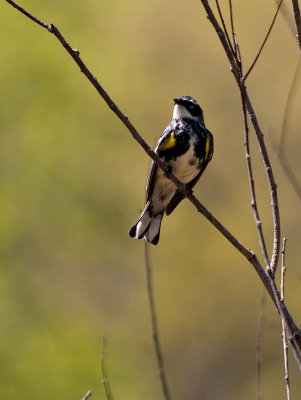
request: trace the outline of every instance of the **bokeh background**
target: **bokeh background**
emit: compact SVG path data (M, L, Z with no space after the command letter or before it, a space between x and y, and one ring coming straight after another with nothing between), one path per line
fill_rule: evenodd
M107 337L106 364L115 400L162 399L152 340L146 288L142 242L128 238L127 231L143 207L145 182L150 160L80 72L77 66L53 36L3 1L0 7L1 88L0 105L0 362L0 397L4 399L80 399L91 388L94 399L105 399L101 378L100 360L103 334ZM192 2L120 0L52 1L22 0L22 6L45 21L57 25L71 46L78 49L84 61L150 145L154 146L162 130L170 121L174 96L190 94L203 106L207 127L214 133L215 147L214 158L195 190L197 197L238 239L261 255L251 209L243 143L243 128L239 96L224 53L199 1ZM247 262L189 202L185 200L173 215L164 220L159 246L150 248L157 313L169 384L174 399L256 399L256 355L257 329L262 290L258 277ZM264 51L248 81L248 89L265 136L278 186L283 235L287 238L286 302L297 323L301 324L300 220L300 200L284 174L276 154L287 97L300 54L290 24L280 15ZM235 25L246 70L256 54L274 15L275 2L271 0L234 1ZM283 399L285 395L280 320L271 302L267 297L263 346L262 381L264 398ZM272 228L270 203L265 175L253 132L251 138L253 162L260 213L270 254ZM289 113L286 151L296 173L300 173L300 83ZM296 399L301 389L300 376L290 353L292 396ZM228 21L228 7L224 3L224 11Z

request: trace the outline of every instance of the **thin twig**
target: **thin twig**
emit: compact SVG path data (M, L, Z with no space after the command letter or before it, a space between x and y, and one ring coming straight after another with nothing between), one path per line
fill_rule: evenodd
M39 19L31 14L23 8L13 1L11 0L6 0L6 1L19 11L35 22L40 25L46 29L49 29L49 25Z
M236 60L233 52L225 34L225 33L220 26L210 6L209 5L208 0L201 0L207 14L207 17L213 26L219 38L228 58L230 63L231 68L231 72L235 75L236 80L238 84L240 82L240 78L238 74L236 63Z
M249 130L247 117L246 104L245 93L246 95L246 89L245 84L242 79L240 88L242 107L244 127L244 141L246 161L248 174L248 178L250 187L251 199L251 205L255 222L256 228L258 233L259 241L263 256L266 268L267 271L270 267L269 259L264 237L262 227L262 223L259 214L256 197L255 189L255 185L253 176L253 172L251 160L249 140ZM238 71L242 77L242 70Z
M161 347L159 335L159 331L156 314L154 299L152 277L152 273L151 269L147 242L144 242L144 253L146 273L147 288L150 314L151 318L152 336L157 360L159 376L163 393L165 400L171 400L170 391L167 382L166 374L164 365L164 361L162 352Z
M235 54L235 52L228 33L226 25L224 20L223 15L220 8L219 2L220 1L216 0L216 4L221 21L223 26L225 35L226 35L227 41L230 47L233 54Z
M293 12L295 23L296 29L297 35L296 33L297 41L301 52L301 20L300 9L299 5L298 0L292 0Z
M104 388L107 400L113 400L113 397L110 384L107 373L106 369L105 360L106 343L106 339L103 335L102 343L101 362L102 381Z
M280 293L280 299L282 303L284 300L284 281L286 269L285 262L286 241L286 238L283 238L283 247L281 253L281 274Z
M280 302L279 295L274 279L274 275L276 271L280 250L280 220L278 200L277 187L274 177L272 168L264 141L264 137L259 125L246 89L241 83L240 74L235 62L235 58L228 43L227 39L216 18L207 0L201 0L202 3L207 13L207 17L212 24L225 51L230 63L232 71L240 89L243 88L246 107L254 129L259 145L267 176L270 191L271 203L273 218L273 247L270 267L267 271L266 276L268 280L265 285L275 304L279 312L281 317L285 322L286 328L289 333L289 342L299 369L301 370L301 338L299 330L283 306L284 304ZM252 265L256 268L257 262ZM296 329L292 329L292 323ZM270 292L272 290L272 296Z
M280 233L280 218L278 198L277 187L274 176L268 153L265 144L264 140L264 136L261 130L255 113L252 105L249 98L246 89L244 95L245 97L246 105L254 130L256 134L261 151L262 158L264 163L268 180L269 187L271 200L271 204L273 220L273 243L272 254L270 264L270 268L274 276L275 274L279 258L280 248L280 242L281 238Z
M277 187L274 177L272 168L266 147L263 134L258 123L256 116L245 86L241 84L241 77L235 57L228 43L227 39L216 18L207 0L201 0L202 3L207 13L207 17L213 26L223 46L230 63L232 72L238 85L239 89L244 88L244 97L247 110L255 132L260 149L265 169L267 175L270 192L271 204L273 219L273 246L270 267L275 275L279 257L280 249L280 219L278 202Z
M232 0L229 0L230 19L231 25L231 30L233 42L233 45L236 58L238 58L237 48L236 44L237 44L236 36L235 35L234 24L233 11Z
M245 147L245 151L247 167L249 181L251 196L251 205L256 226L259 238L259 241L265 263L266 267L266 270L270 268L270 264L262 228L262 223L260 218L258 209L257 204L255 189L255 185L253 177L253 172L252 168L250 151L249 140L249 132L245 100L244 96L245 92L245 88L241 88L241 96L243 116L245 137L244 143ZM241 84L244 86L244 83Z
M301 334L299 329L297 329L292 335L283 307L284 301L281 301L280 296L275 283L271 270L270 269L267 273L274 296L274 298L277 304L277 308L280 314L281 318L284 323L286 331L287 332L289 333L289 342L296 361L298 366L301 372L301 348L300 344Z
M82 399L83 400L87 400L92 394L93 393L89 390L86 394Z
M283 345L284 365L285 377L284 377L286 389L287 400L291 400L290 391L289 371L288 360L288 348L287 344L286 335L285 324L283 320L282 321L282 339ZM282 258L281 267L281 286L280 298L283 303L284 300L284 282L286 269L285 262L286 237L283 240Z
M261 298L259 315L258 320L257 338L256 349L256 371L257 393L257 400L262 400L262 360L263 346L265 327L265 321L266 317L265 313L266 297L266 293L263 286Z
M283 0L280 0L271 24L267 33L254 60L244 77L244 81L245 81L252 70L257 62L260 55L270 35L274 25L279 11Z

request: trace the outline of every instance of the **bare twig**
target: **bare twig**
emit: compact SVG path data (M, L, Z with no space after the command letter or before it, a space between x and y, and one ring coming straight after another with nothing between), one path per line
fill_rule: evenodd
M273 231L274 235L273 240L273 246L270 267L274 274L276 271L280 250L280 219L278 201L277 187L265 143L263 134L260 127L252 105L245 87L241 82L242 78L240 74L239 67L236 62L236 59L226 37L217 20L207 0L201 0L202 3L207 13L207 17L213 26L223 46L231 66L231 70L233 73L240 90L244 90L243 97L245 100L246 107L256 135L260 149L265 169L267 175L270 192L273 221Z
M83 400L87 400L92 394L93 393L89 390L86 394L82 399Z
M178 180L144 140L129 120L121 111L102 87L95 76L93 76L79 56L79 52L71 48L59 31L55 26L37 22L34 18L30 18L54 34L74 60L110 108L129 130L135 140L142 146L145 151L165 173L168 179L170 179L183 194L189 199L199 212L203 214L220 232L252 265L266 288L283 319L285 318L286 326L290 336L289 341L301 371L301 342L298 328L288 311L285 305L279 302L279 296L271 275L265 272L257 257L253 251L249 249L241 243L209 212L183 183ZM274 230L273 252L271 265L275 270L279 256L278 247L279 249L280 224L277 195L276 185L263 137L250 101L246 92L245 94L246 106L256 134L263 157L265 167L268 177L270 188L272 208L273 212ZM236 61L225 37L224 33L220 27L209 5L207 0L201 0L207 12L209 18L217 32L231 64L232 71L239 85L240 83L240 78L237 70ZM28 16L27 12L19 6L16 8ZM11 0L5 0L15 7L16 3Z
M234 48L233 49L234 42L233 45L232 45L230 37L228 33L226 25L224 20L223 15L220 8L219 1L220 0L216 0L216 4L219 15L222 23L225 35L226 35L227 41L230 47L233 54L236 54Z
M277 187L274 176L268 153L265 144L264 140L264 136L262 132L258 123L256 115L247 93L245 89L245 94L246 107L248 111L254 130L256 134L261 151L262 158L264 163L268 180L270 192L271 202L273 221L273 246L271 259L270 264L270 268L274 276L275 274L278 262L280 249L280 218L278 198Z
M290 400L291 397L290 394L289 369L288 364L288 349L286 337L286 333L284 321L282 319L282 338L283 346L284 362L285 378L284 376L286 388L287 400ZM283 303L284 300L284 281L286 269L285 264L285 256L286 242L286 238L284 238L283 241L282 255L281 270L281 286L280 298Z
M265 328L265 311L266 297L266 293L263 286L263 289L261 297L260 308L258 320L257 338L256 349L256 372L257 392L257 400L262 400L262 360L263 344Z
M283 247L281 253L281 276L280 293L280 299L282 303L284 300L284 281L286 269L285 262L285 258L286 242L286 238L283 238Z
M230 19L231 25L231 30L233 42L233 45L236 57L237 57L236 39L235 36L234 24L233 11L232 0L229 0Z
M275 283L274 278L271 272L271 270L269 270L267 274L269 277L270 284L274 295L274 299L275 299L277 308L280 314L281 318L284 323L285 329L288 334L289 344L290 342L291 348L298 366L301 372L301 348L300 343L301 333L299 329L298 329L292 334L285 314L286 314L282 306L284 303L284 301L281 301L280 296Z
M262 223L259 214L257 204L255 191L255 187L251 162L250 148L249 143L249 132L245 101L244 95L245 93L245 88L242 88L241 90L243 115L245 138L244 144L245 146L245 151L247 167L251 196L251 205L257 230L258 231L259 241L261 248L266 267L267 270L270 267L269 260L262 228ZM244 83L241 84L244 85Z
M102 381L104 388L107 400L113 400L113 397L110 384L107 373L105 363L105 359L106 343L106 339L103 335L102 344L101 361L101 365Z
M298 0L292 0L293 13L295 22L296 29L297 35L296 33L297 41L301 52L301 20L300 9Z
M279 4L278 5L274 16L272 22L266 35L255 58L247 72L244 76L244 81L245 81L257 62L266 43L270 35L274 25L279 11L283 0L280 0Z
M274 279L280 251L280 220L278 200L277 187L274 177L272 168L264 141L264 137L259 125L245 86L241 81L241 72L235 62L235 58L227 39L216 18L207 0L201 0L202 3L207 13L207 17L212 24L223 46L230 63L232 71L239 87L242 92L242 96L256 135L259 145L267 176L269 185L273 218L273 247L270 268L267 269L266 277L268 278L268 284L265 285L270 294L270 289L272 292L272 298L280 314L282 320L284 320L286 329L289 335L289 341L299 369L301 370L301 341L300 332L298 328L292 332L291 327L291 323L295 325L294 321L288 318L287 311L283 308L283 304L280 300L278 291Z
M171 396L167 382L166 374L164 364L159 335L159 331L156 314L155 308L153 291L152 274L150 263L148 248L147 242L145 240L144 245L144 253L146 273L147 288L151 320L152 334L158 366L158 371L160 379L162 389L165 400L171 400Z
M23 8L13 1L11 0L6 0L6 1L19 11L35 22L40 25L46 29L49 29L49 25L40 20L36 17L31 14Z
M212 24L219 38L228 58L230 62L231 70L235 77L238 83L240 79L238 73L236 65L236 60L233 54L230 43L228 42L227 37L217 21L217 20L210 6L209 5L208 0L201 0L202 3L206 11L207 15L207 17Z

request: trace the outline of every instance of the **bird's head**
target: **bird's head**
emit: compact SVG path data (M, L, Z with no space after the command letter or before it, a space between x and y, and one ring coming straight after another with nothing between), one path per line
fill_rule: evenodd
M203 117L203 112L199 104L192 97L188 96L181 96L174 99L175 104L174 106L173 115L173 119L190 118L199 120L202 124L204 124Z

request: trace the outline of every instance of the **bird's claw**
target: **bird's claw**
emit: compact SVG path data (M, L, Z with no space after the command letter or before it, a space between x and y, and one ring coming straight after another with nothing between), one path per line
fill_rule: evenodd
M172 171L172 167L171 166L167 166L164 172L164 177L167 178L169 177Z

